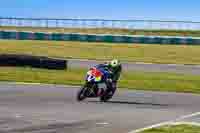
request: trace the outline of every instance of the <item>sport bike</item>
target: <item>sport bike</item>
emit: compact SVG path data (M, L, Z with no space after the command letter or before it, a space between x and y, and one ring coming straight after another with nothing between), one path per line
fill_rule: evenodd
M110 91L107 89L106 82L109 79L111 79L110 76L111 75L109 71L103 68L98 68L92 67L94 68L90 68L90 69L87 73L85 80L85 84L81 87L77 94L77 100L80 101L81 101L87 98L97 98L99 97L101 102L106 102L111 99L115 92L115 90Z

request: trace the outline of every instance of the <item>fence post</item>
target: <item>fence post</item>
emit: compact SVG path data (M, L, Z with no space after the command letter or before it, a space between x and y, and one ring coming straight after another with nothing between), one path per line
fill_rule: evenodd
M45 26L46 25L45 27L48 28L49 27L49 23L47 19L45 20L46 22Z

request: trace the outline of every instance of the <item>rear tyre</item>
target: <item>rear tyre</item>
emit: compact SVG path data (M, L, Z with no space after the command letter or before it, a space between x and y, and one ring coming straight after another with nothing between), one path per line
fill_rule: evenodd
M104 95L100 97L100 101L102 102L106 102L110 100L113 96L115 93L116 89L115 89L111 91L109 91L107 90Z
M77 94L77 101L80 101L78 102L82 101L87 98L86 93L87 88L84 86L81 88L80 89Z

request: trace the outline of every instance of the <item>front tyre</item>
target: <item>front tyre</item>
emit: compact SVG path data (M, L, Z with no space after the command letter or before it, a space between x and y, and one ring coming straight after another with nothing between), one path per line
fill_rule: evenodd
M87 88L84 86L81 88L80 88L77 94L77 101L80 101L78 102L82 101L87 98L86 96L86 92Z

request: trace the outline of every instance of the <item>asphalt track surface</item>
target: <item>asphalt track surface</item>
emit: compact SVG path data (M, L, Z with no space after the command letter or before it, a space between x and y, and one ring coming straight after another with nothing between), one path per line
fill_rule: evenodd
M76 93L79 87L48 85L37 85L2 83L0 85L0 133L127 133L131 131L158 123L173 120L180 117L200 111L200 95L188 94L165 93L155 92L131 91L118 91L112 100L107 103L101 103L96 99L88 99L80 103L76 101ZM192 119L199 119L196 117Z
M134 63L130 63L122 62L124 72L125 71L135 71L152 72L165 72L174 73L187 74L191 74L200 75L200 65L190 65L172 64L156 64ZM71 68L89 68L100 63L104 63L103 61L85 60L68 60L68 67Z

